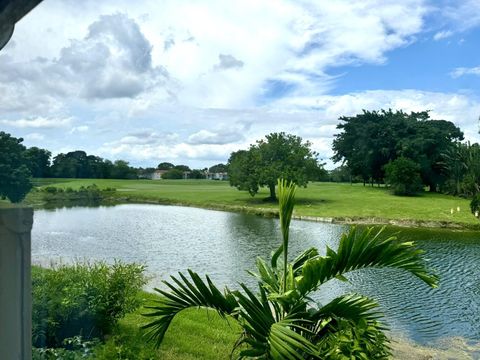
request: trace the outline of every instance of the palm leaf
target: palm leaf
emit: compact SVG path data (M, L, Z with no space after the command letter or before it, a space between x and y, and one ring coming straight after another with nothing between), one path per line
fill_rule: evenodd
M299 320L288 317L278 320L271 303L267 299L262 293L260 297L255 296L243 283L242 287L245 293L234 292L240 306L239 316L242 326L246 331L245 337L238 343L248 345L248 347L240 352L239 357L244 358L252 357L278 360L283 359L289 359L296 360L305 358L305 354L312 356L316 354L316 348L309 340L300 334L300 330L308 331L300 325L306 322L303 319Z
M378 308L378 304L373 300L367 297L355 294L351 295L346 295L338 297L316 311L310 313L310 320L318 326L320 322L329 319L342 319L347 320L353 323L358 323L363 320L368 323L377 322L382 316L381 312L374 310ZM313 332L318 333L318 329L317 329Z
M163 296L152 306L145 307L154 311L143 315L150 317L155 317L155 320L143 326L142 329L148 329L147 336L150 340L155 341L157 347L160 345L169 326L174 317L182 310L193 307L204 307L214 309L222 316L229 314L233 314L238 304L232 293L227 288L223 294L212 282L208 276L206 276L206 283L202 280L198 274L188 269L191 281L181 273L179 273L180 279L171 276L173 283L167 281L163 281L166 286L172 291L168 292L157 288L154 289Z
M422 257L423 251L415 248L412 242L400 242L394 237L381 238L382 229L375 233L373 228L367 228L359 234L353 226L348 233L342 235L337 252L327 247L327 253L325 257L317 257L306 261L302 269L302 274L297 279L297 288L300 296L304 296L317 289L320 285L333 278L338 277L342 278L345 273L364 268L381 267L391 267L406 270L419 278L430 286L436 287L438 283L438 277L428 272Z

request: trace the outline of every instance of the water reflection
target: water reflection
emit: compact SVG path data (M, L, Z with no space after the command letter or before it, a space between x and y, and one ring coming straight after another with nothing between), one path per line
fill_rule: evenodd
M246 269L253 269L257 255L267 257L280 245L279 221L250 215L172 206L146 205L121 205L116 207L77 208L36 211L32 239L32 256L34 262L47 265L51 262L69 262L79 259L112 261L116 259L147 264L152 279L150 286L161 286L160 280L171 274L191 268L202 274L207 272L219 284L237 287L239 281L254 285L255 281L246 273ZM480 339L480 242L479 233L388 228L386 232L400 231L402 237L415 240L419 246L425 250L431 266L441 277L440 289L430 289L417 279L401 271L388 269L361 271L350 274L351 284L335 281L328 284L316 298L322 302L347 292L358 292L377 299L386 313L386 319L392 330L404 333L410 338L425 344L444 337L461 336L471 340ZM308 247L316 247L323 253L326 245L335 248L342 232L348 230L347 226L330 224L292 221L291 252L292 257Z

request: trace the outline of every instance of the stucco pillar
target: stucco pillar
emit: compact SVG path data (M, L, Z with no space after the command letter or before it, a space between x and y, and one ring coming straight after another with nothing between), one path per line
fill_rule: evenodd
M12 208L10 209L0 209L0 359L5 360L26 360L31 359L31 254L31 230L33 222L33 208Z

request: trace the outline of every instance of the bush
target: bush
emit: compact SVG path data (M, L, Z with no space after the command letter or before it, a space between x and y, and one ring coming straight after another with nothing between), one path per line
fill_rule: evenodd
M473 215L480 213L480 192L473 197L473 198L470 203L470 208Z
M113 265L108 265L102 262L93 264L85 263L68 266L63 265L52 269L33 267L32 273L33 309L32 314L33 342L36 347L65 347L64 339L80 336L87 340L98 337L102 338L111 331L119 319L127 313L134 311L140 304L138 293L146 282L143 266L136 264L124 264L116 261Z
M385 181L392 189L395 195L414 195L422 191L423 187L420 176L420 168L418 164L411 160L403 157L401 157L388 163L385 167Z
M76 337L64 339L63 343L66 348L32 348L32 360L79 360L88 358L92 357L94 349L98 345L98 341L84 341L81 336L74 336Z
M78 201L97 202L102 200L106 196L111 196L117 189L109 187L104 189L100 189L97 185L93 184L86 187L82 186L77 190L72 189L71 187L67 187L66 189L54 187L55 186L48 186L41 189L43 193L43 200L52 202L59 201Z
M48 186L44 188L43 187L43 191L47 193L53 194L57 193L57 188L53 186Z

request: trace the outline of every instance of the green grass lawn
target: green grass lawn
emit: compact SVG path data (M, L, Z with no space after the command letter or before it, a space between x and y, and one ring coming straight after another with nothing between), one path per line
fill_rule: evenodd
M130 314L120 321L119 325L112 335L107 340L105 344L100 346L96 349L95 358L102 359L136 359L141 360L146 359L179 360L212 360L229 359L231 352L240 333L240 328L232 319L225 321L214 311L203 309L193 309L183 311L175 317L159 349L155 349L154 344L146 340L145 333L140 327L152 319L140 315L149 311L141 308L134 313ZM143 293L147 305L158 296L154 294Z
M415 197L401 197L392 195L385 187L365 187L361 184L317 183L310 183L307 188L299 188L295 213L298 216L329 217L340 219L365 220L372 222L373 217L377 220L426 221L459 224L472 227L480 223L469 211L469 200L447 195L428 193ZM112 187L117 189L116 197L124 201L140 201L170 204L181 204L201 207L231 210L276 211L277 205L263 201L268 195L267 189L263 189L253 198L246 192L240 191L229 186L228 182L201 180L120 180L98 179L35 179L35 186L53 185L59 187L71 187L75 189L95 183L101 188ZM35 203L34 196L29 196L29 201Z

